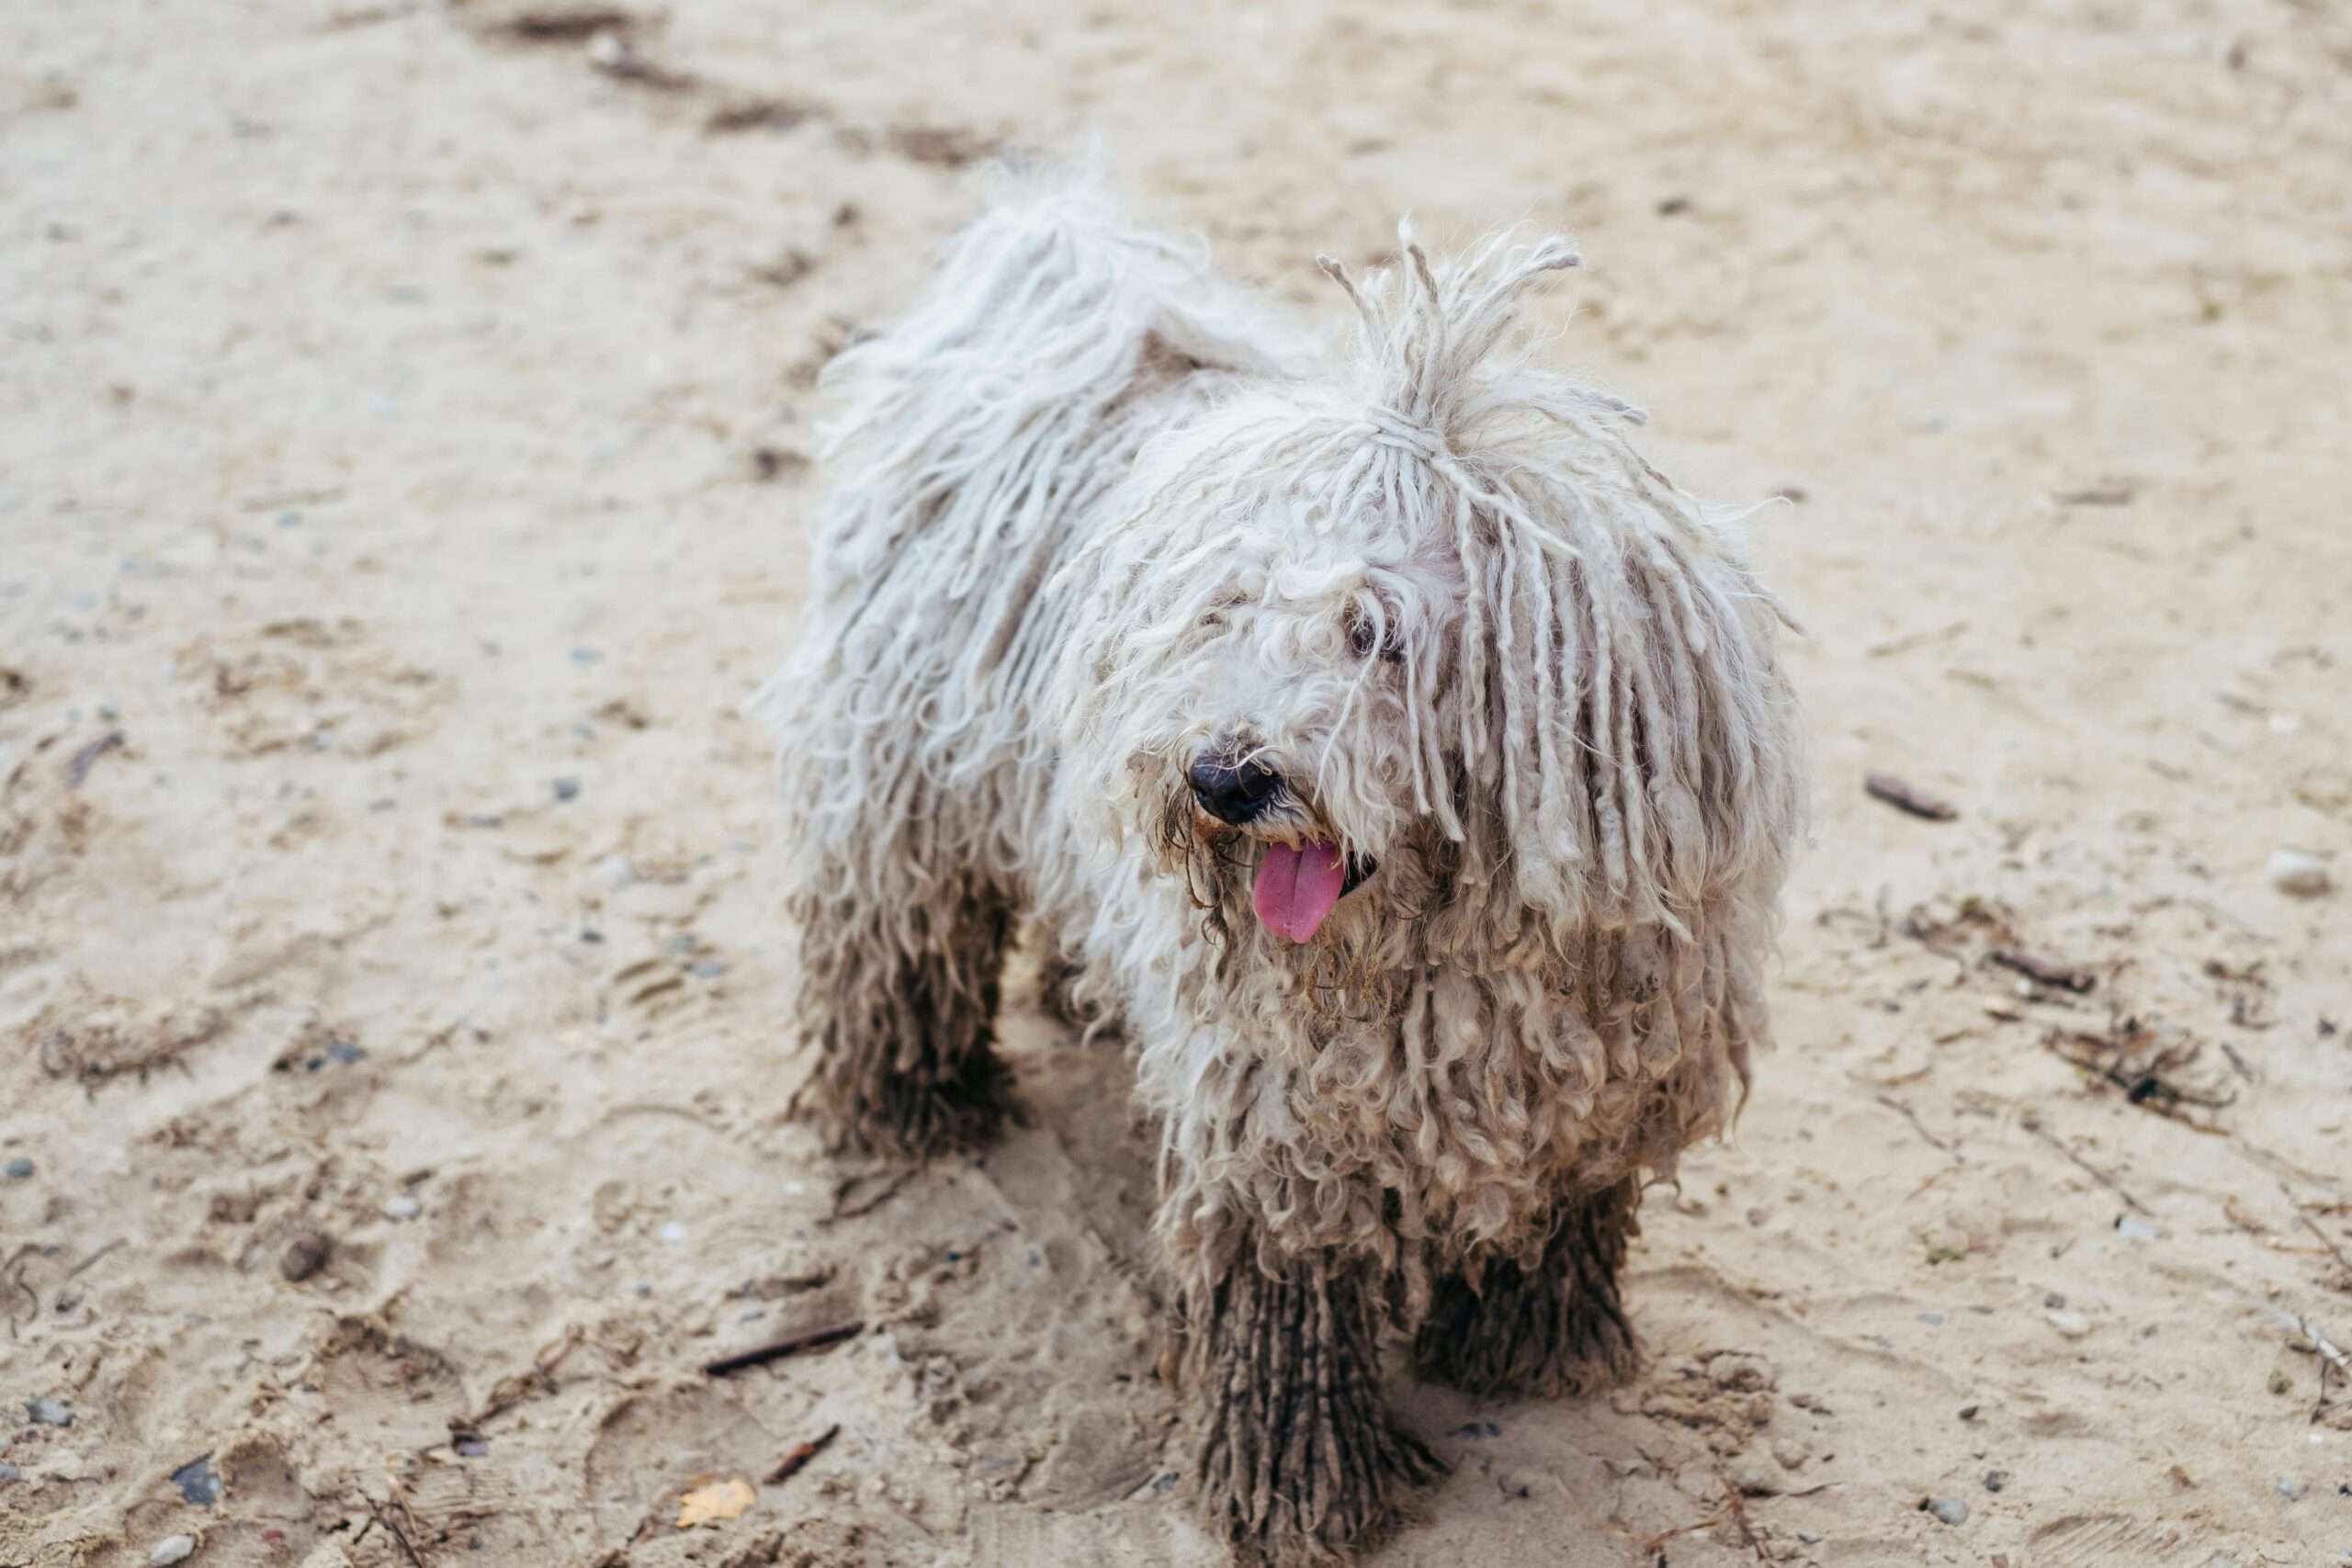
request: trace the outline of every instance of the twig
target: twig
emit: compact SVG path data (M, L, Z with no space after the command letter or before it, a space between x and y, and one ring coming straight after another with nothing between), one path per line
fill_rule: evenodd
M1873 659L1890 657L1930 643L1946 640L1958 636L1968 629L1969 622L1962 620L1953 622L1938 630L1912 633L1871 645L1865 649L1866 655Z
M1745 1500L1738 1487L1717 1466L1715 1472L1718 1482L1724 1489L1726 1508L1739 1530L1745 1543L1755 1554L1758 1562L1770 1565L1772 1560L1755 1530L1747 1514Z
M1878 1102L1902 1115L1928 1143L1949 1156L1956 1163L1964 1163L1964 1158L1956 1148L1938 1137L1930 1132L1908 1104L1890 1095L1881 1094L1875 1097Z
M65 1277L69 1280L78 1277L107 1256L127 1244L123 1238L116 1238L93 1253L71 1269Z
M121 747L127 742L124 732L119 728L111 730L79 749L70 761L67 772L68 787L77 789L82 785L95 762L107 752Z
M2285 1182L2281 1181L2278 1188L2289 1201L2290 1209L2299 1222L2312 1234L2347 1275L2352 1275L2352 1263L2335 1241L2325 1234L2303 1211L2301 1202Z
M2111 1176L2087 1162L2045 1129L2037 1124L2027 1127L2029 1132L2044 1142L2099 1183L2120 1197L2128 1207L2142 1213L2152 1213Z
M763 1479L765 1484L778 1484L787 1481L829 1447L840 1434L842 1427L838 1422L815 1438L799 1443L786 1454Z
M866 1325L861 1320L812 1332L733 1354L706 1363L701 1371L713 1377L728 1375L737 1371L821 1348L853 1337L862 1332Z
M2086 993L2095 987L2098 979L2094 972L2015 949L1996 947L1985 955L1989 961L2025 975L2038 983L2059 987L2078 994Z
M819 1224L830 1224L868 1213L891 1199L912 1179L916 1172L910 1168L896 1172L872 1193L854 1204L842 1206L839 1201L856 1182L856 1177L837 1188L835 1211L818 1221Z
M2323 1333L2305 1317L2274 1309L2274 1316L2282 1325L2293 1327L2300 1332L2318 1353L2348 1377L2352 1377L2352 1358L2348 1358L2346 1352L2329 1341Z
M424 1561L413 1545L397 1523L388 1517L372 1497L368 1497L363 1494L370 1517L390 1533L413 1568L426 1568Z
M12 1299L8 1320L12 1341L18 1338L20 1323L37 1320L40 1313L40 1304L38 1293L23 1280L23 1266L27 1256L43 1251L39 1243L26 1243L21 1245L4 1266L0 1266L0 1276L5 1276L6 1283L30 1302L32 1310L26 1317L19 1319L14 1312Z
M1888 774L1874 773L1866 775L1864 785L1866 794L1912 816L1933 821L1950 821L1959 817L1959 810L1949 802L1920 791L1904 781Z

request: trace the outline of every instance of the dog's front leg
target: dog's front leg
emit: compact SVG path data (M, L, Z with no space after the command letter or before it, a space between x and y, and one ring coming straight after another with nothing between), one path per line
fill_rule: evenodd
M1476 1394L1584 1395L1623 1382L1638 1368L1638 1344L1620 1301L1619 1278L1630 1237L1637 1233L1638 1182L1629 1180L1563 1201L1540 1265L1530 1271L1509 1260L1491 1261L1475 1276L1458 1271L1442 1280L1415 1342L1416 1362L1423 1376Z
M1246 1246L1227 1271L1188 1304L1187 1384L1199 1418L1202 1500L1211 1529L1229 1542L1240 1562L1284 1567L1341 1559L1379 1540L1400 1517L1413 1490L1442 1474L1443 1467L1418 1439L1395 1423L1381 1394L1378 1347L1380 1315L1372 1281L1363 1266L1309 1254L1268 1275Z

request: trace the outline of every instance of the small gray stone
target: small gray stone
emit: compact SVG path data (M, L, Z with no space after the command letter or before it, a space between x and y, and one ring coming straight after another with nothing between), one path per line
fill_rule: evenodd
M2299 851L2283 849L2272 853L2267 865L2267 876L2272 886L2280 891L2298 897L2316 897L2326 894L2332 886L2332 877L2327 864L2315 856Z
M175 1535L164 1538L153 1548L148 1560L152 1568L167 1568L171 1565L185 1562L195 1553L198 1544L194 1538L185 1535Z
M18 1479L21 1473L17 1466L12 1463L0 1462L0 1482L13 1481Z
M2010 1479L2009 1472L1998 1470L1986 1472L1983 1483L1986 1491L1996 1494L2003 1491Z
M2280 1495L2290 1501L2300 1500L2307 1492L2307 1485L2301 1481L2282 1476L2277 1483L2277 1490Z
M2163 1233L2156 1227L2133 1216L2124 1214L2118 1217L2115 1225L2117 1233L2128 1238L2137 1240L2151 1240L2159 1239Z
M381 1210L387 1217L395 1221L403 1222L414 1219L422 1213L423 1203L412 1195L401 1195L386 1201Z
M69 1428L74 1423L74 1416L71 1406L62 1401L48 1397L37 1397L27 1401L28 1418L34 1424Z
M280 1262L281 1275L290 1282L300 1282L316 1275L324 1265L332 1250L332 1244L328 1238L317 1232L301 1232L291 1238L282 1253Z
M2086 1337L2091 1332L2091 1323L2086 1315L2076 1312L2059 1310L2045 1313L2046 1320L2064 1337L2075 1340Z
M0 1168L0 1174L5 1174L6 1179L18 1180L30 1179L36 1172L35 1161L27 1156L17 1156L8 1160L5 1166Z
M170 1478L180 1490L184 1500L198 1506L209 1508L218 1504L223 1495L224 1487L220 1478L209 1467L209 1455L206 1454L173 1472Z
M1958 1526L1965 1522L1970 1514L1966 1504L1954 1498L1931 1498L1921 1504L1922 1509L1948 1526Z
M1821 1532L1806 1529L1799 1529L1796 1533L1799 1542L1808 1545L1818 1545L1826 1539Z
M560 777L552 782L552 792L555 799L560 802L570 802L579 795L581 788L580 780L571 777Z

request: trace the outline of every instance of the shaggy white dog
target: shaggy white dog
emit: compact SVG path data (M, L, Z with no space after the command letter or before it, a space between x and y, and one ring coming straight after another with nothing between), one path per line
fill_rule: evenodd
M1381 1404L1376 1347L1385 1323L1414 1330L1420 1371L1478 1391L1588 1391L1634 1365L1615 1282L1642 1184L1726 1121L1767 1024L1758 983L1801 805L1795 716L1772 643L1777 607L1752 578L1736 525L1681 494L1626 443L1635 410L1528 363L1512 321L1530 280L1577 263L1563 241L1496 241L1442 265L1405 235L1398 265L1358 276L1322 262L1358 312L1351 352L1326 355L1209 273L1195 248L1125 226L1087 182L1028 178L962 236L911 315L835 360L827 380L844 396L806 642L770 690L794 834L791 905L805 934L799 1024L821 1055L813 1089L844 1140L918 1156L984 1137L1001 1115L1007 1074L990 1048L1001 964L1021 918L1057 947L1075 1008L1127 1040L1161 1148L1158 1235L1181 1311L1175 1359L1199 1413L1203 1502L1244 1560L1307 1561L1365 1544L1437 1466Z

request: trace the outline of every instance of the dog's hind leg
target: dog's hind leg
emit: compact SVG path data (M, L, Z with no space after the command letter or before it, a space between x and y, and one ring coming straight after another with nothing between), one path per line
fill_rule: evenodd
M1295 1261L1276 1277L1263 1273L1246 1253L1191 1306L1185 1341L1187 1392L1200 1408L1202 1501L1211 1529L1229 1542L1241 1562L1279 1567L1324 1562L1374 1544L1398 1521L1414 1490L1443 1474L1443 1465L1391 1417L1381 1394L1375 1283L1362 1268L1314 1257Z
M1460 1271L1441 1280L1415 1342L1416 1361L1422 1376L1478 1394L1583 1395L1616 1384L1637 1369L1638 1342L1621 1305L1619 1278L1630 1237L1637 1233L1638 1184L1631 1179L1565 1203L1539 1266L1530 1271L1509 1260L1489 1262L1476 1280Z
M1001 888L967 874L927 880L926 887L803 894L794 900L803 932L801 1025L821 1056L808 1090L839 1145L917 1157L982 1144L999 1128L1007 1102L1009 1074L993 1047L1001 973L1014 922L1014 907Z

